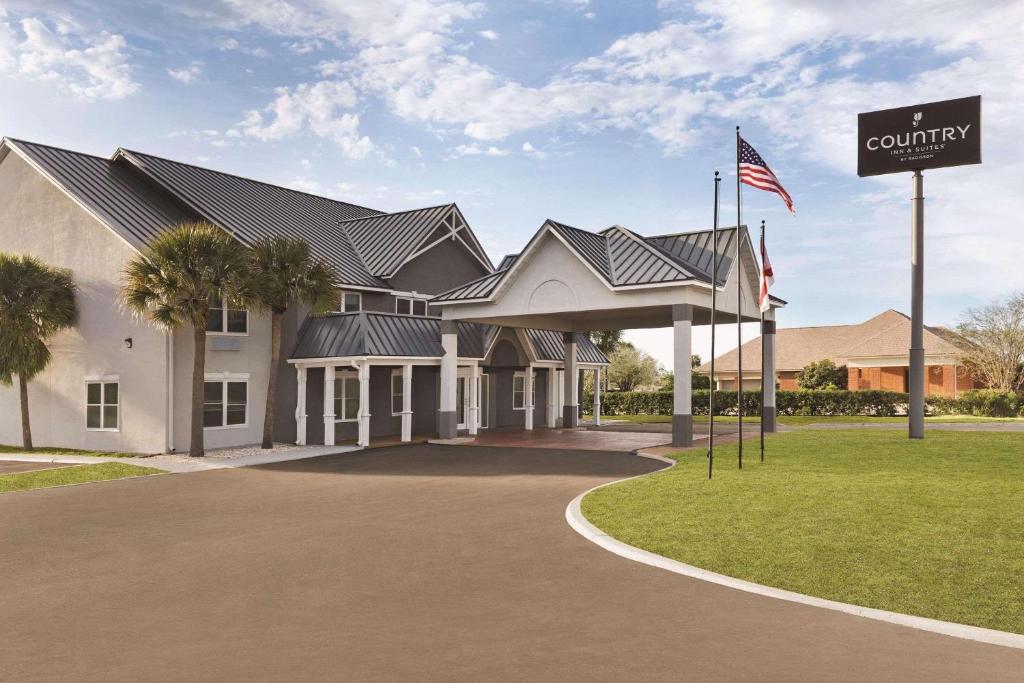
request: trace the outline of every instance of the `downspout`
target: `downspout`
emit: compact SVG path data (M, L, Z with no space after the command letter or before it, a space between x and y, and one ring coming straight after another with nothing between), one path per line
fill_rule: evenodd
M166 440L166 453L174 452L174 342L174 334L173 330L168 330L166 334L166 343L165 345L167 357L166 368L167 375Z

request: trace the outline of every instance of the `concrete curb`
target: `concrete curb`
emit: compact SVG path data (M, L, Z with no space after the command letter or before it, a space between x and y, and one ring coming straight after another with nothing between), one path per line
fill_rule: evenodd
M297 449L276 452L272 451L255 455L232 458L199 458L191 459L187 456L173 455L159 455L137 458L127 457L123 458L107 457L60 455L0 454L0 460L24 462L36 462L62 464L96 464L109 462L133 464L162 470L174 474L241 468L361 451L362 447L350 446L334 446L315 450L311 452Z
M610 537L584 517L581 508L582 499L591 492L604 487L638 478L630 477L624 479L599 485L584 492L571 501L565 510L565 518L571 528L589 541L621 557L696 579L763 596L840 612L949 636L1024 650L1024 635L893 612L834 601L762 585L716 573L661 556L627 544ZM668 463L662 471L676 465L676 461L652 454L636 453L641 457L646 457Z

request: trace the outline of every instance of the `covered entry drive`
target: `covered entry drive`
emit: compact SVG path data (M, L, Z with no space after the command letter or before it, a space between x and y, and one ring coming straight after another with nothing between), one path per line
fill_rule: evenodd
M487 324L463 323L454 326L459 357L452 357L450 385L443 381L444 352L440 319L363 311L309 318L300 330L296 347L289 361L296 369L297 395L295 419L298 444L333 444L351 439L366 447L372 439L399 436L402 441L411 441L414 434L433 436L441 432L442 422L455 433L477 434L480 429L503 427L535 428L561 426L567 405L565 389L562 332L505 328ZM574 334L571 344L580 349L571 399L575 407L582 371L593 371L597 376L608 361L584 334ZM444 413L438 411L447 393L450 409Z
M737 296L742 298L740 314L745 322L759 321L756 287L758 267L745 226L718 231L718 280L713 282L710 274L714 252L711 230L643 237L619 225L595 233L547 220L520 254L505 258L498 271L434 297L431 304L442 309L441 331L445 353L441 363L440 436L455 435L455 396L449 384L454 381L456 357L461 354L459 327L470 322L548 331L562 333L562 364L567 373L562 382L563 425L576 426L579 398L575 371L586 362L580 341L582 331L663 327L674 329L673 446L689 446L693 443L691 370L692 326L710 323L711 293L716 288L721 292L719 312L736 314ZM766 369L773 377L775 310L785 302L772 298L772 308L765 316ZM766 387L763 413L766 430L775 431L774 385ZM740 262L735 264L736 241L740 240ZM557 377L548 376L548 388L558 382ZM548 410L557 410L557 403L548 402Z

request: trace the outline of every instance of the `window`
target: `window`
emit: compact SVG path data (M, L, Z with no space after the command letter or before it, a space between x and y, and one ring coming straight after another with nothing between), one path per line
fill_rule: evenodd
M226 298L213 298L210 302L207 319L207 332L219 334L247 334L247 313L246 309L230 308Z
M402 370L393 370L391 377L391 407L393 416L399 415L403 412L404 402L404 380Z
M516 372L513 377L513 409L520 410L525 409L525 386L526 372ZM531 374L532 381L531 390L531 405L536 406L536 389L537 385L536 378L536 372Z
M396 297L396 313L403 315L427 316L427 304L426 300L407 297Z
M88 430L107 431L117 431L119 427L119 383L115 380L87 381L86 426Z
M240 427L247 425L247 404L248 382L244 380L213 380L207 379L204 383L204 399L203 422L204 428L217 428Z
M340 373L335 377L334 398L334 406L335 420L340 422L345 421L354 421L358 419L359 397L359 383L358 376L354 373Z
M339 291L339 311L344 313L351 312L359 312L362 308L362 296L361 292Z

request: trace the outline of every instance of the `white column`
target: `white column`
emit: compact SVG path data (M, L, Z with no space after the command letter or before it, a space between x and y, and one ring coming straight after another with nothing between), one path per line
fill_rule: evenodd
M306 394L307 388L307 369L303 366L296 366L297 378L297 397L295 414L297 434L296 445L306 445L307 433L307 398Z
M403 390L402 393L403 401L401 417L401 441L408 442L412 440L412 371L413 367L410 363L403 366L402 373Z
M358 432L357 445L364 447L369 446L370 440L370 412L369 408L370 372L370 366L367 361L363 361L358 367L359 400L358 417Z
M686 447L691 446L693 441L692 420L692 391L691 368L692 344L692 306L678 304L672 306L674 342L674 367L672 445Z
M324 445L335 445L335 423L334 402L335 368L333 365L325 366L324 377Z
M524 429L529 430L533 430L534 424L533 387L534 383L533 374L534 369L532 364L528 364L526 368L524 384Z
M477 435L480 422L480 398L479 393L480 371L478 363L474 362L471 366L471 370L469 380L469 409L467 417L467 427L469 435Z
M578 405L578 376L577 353L577 342L573 333L569 332L563 334L563 338L565 350L564 361L564 390L563 427L570 428L578 426L579 416Z
M594 384L593 407L593 415L594 413L593 424L598 427L601 423L601 367L594 368Z
M776 365L775 360L776 348L776 324L774 319L769 319L769 315L774 311L769 311L765 317L762 330L762 341L764 345L763 356L765 360L764 376L765 380L763 395L762 419L765 432L776 432Z
M440 391L438 429L439 438L450 439L457 437L457 414L456 410L457 372L457 355L458 351L457 336L457 322L452 320L442 320L441 324L443 356L441 360L440 379Z
M546 427L551 428L557 427L557 421L560 410L558 402L558 395L557 370L550 366L547 371L546 399L547 403L546 420Z

